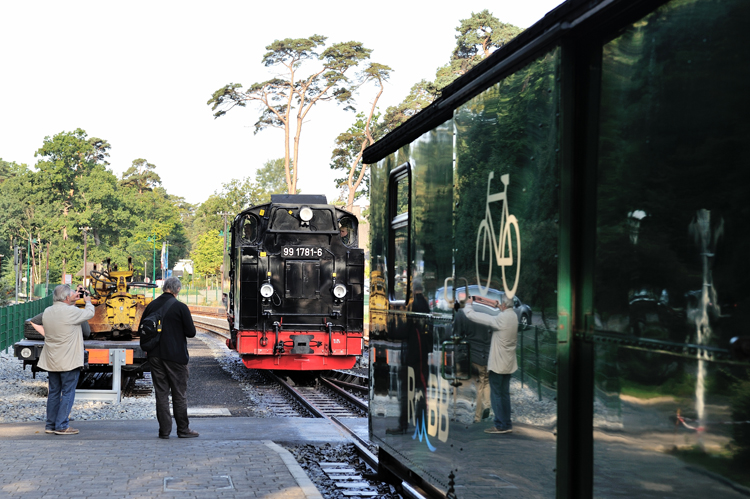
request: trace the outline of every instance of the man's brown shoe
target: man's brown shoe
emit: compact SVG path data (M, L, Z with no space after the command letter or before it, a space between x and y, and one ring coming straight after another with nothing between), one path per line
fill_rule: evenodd
M63 430L56 430L53 432L57 435L71 435L78 434L79 430L69 427Z
M188 432L183 433L179 433L177 434L179 438L192 438L199 437L199 433L195 431L191 430L186 431Z

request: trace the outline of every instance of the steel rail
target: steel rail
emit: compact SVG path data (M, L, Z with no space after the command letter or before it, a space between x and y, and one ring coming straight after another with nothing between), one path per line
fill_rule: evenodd
M356 407L365 412L369 411L368 410L369 404L365 402L339 387L331 381L321 376L319 379L327 386L331 389L335 391L337 394L356 406Z
M228 327L218 325L197 320L193 320L194 324L196 328L201 330L215 335L220 337L224 339L228 339L230 338L228 330Z
M276 375L275 373L268 371L266 374L273 380L282 386L289 393L307 410L316 418L330 419L316 406L305 398L300 392Z
M340 385L352 389L365 392L369 392L369 386L360 385L347 382L333 378L328 378L320 377L329 382L335 383L336 385Z

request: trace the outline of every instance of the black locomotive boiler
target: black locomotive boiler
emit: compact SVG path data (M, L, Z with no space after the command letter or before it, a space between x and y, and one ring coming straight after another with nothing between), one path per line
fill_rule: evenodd
M324 195L290 195L272 195L270 203L251 207L237 215L231 226L231 241L224 268L229 270L230 289L227 314L232 337L226 343L239 353L246 367L255 369L304 370L344 369L353 367L363 348L364 272L364 251L358 247L358 221L355 215L327 203Z

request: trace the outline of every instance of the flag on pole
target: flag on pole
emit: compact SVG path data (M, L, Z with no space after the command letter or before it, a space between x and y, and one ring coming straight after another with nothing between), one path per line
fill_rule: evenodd
M163 242L161 253L161 270L166 270L167 266L166 251L166 242Z

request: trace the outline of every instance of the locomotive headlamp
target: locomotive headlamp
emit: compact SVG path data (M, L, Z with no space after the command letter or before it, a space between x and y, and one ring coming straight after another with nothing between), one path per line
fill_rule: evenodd
M338 299L343 299L346 294L346 288L343 284L338 284L334 287L333 292L334 296Z
M309 222L312 219L313 215L312 209L306 206L305 206L300 209L299 214L301 220L305 222Z
M267 283L266 283L261 286L260 291L261 296L265 298L270 298L273 294L274 290L272 285Z
M27 358L31 357L31 350L28 348L23 348L20 353L23 358Z

